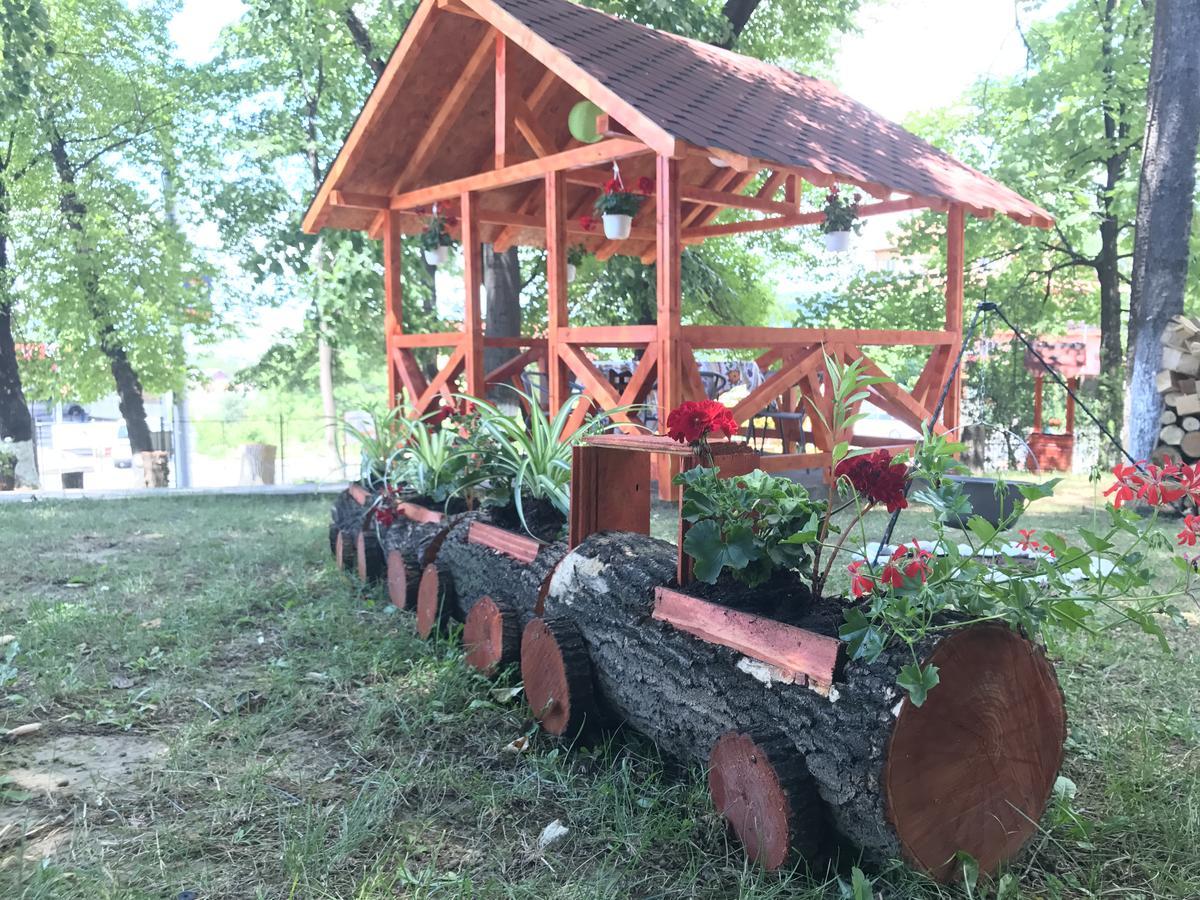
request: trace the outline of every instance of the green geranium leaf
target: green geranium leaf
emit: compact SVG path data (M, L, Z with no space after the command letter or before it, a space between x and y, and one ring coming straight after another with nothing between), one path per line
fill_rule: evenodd
M931 665L924 668L914 663L902 668L897 679L897 684L908 692L910 701L917 707L922 706L927 698L928 692L938 685L940 680L938 667Z
M868 619L861 609L851 608L844 612L844 623L839 629L839 637L847 643L847 651L854 660L864 659L869 662L876 660L884 648L885 642L883 635Z
M1020 484L1016 485L1019 491L1026 501L1032 502L1033 501L1046 498L1053 496L1055 488L1064 479L1060 478L1054 478L1042 484Z

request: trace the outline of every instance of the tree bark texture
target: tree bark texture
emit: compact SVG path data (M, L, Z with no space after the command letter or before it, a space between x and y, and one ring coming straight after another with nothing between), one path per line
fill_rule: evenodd
M663 750L683 760L705 763L717 739L729 732L757 734L774 729L782 732L807 767L833 826L875 860L894 858L907 849L889 813L885 787L889 746L904 716L915 715L895 684L900 668L913 662L907 648L889 648L875 663L848 662L828 698L804 687L771 678L736 651L699 640L651 617L655 587L672 583L676 562L675 547L660 541L623 532L593 535L562 560L554 574L546 604L546 617L565 617L574 623L585 641L603 716L620 720L651 739ZM997 708L988 691L1003 680L1003 673L985 669L977 677L935 687L925 705L929 706L940 689L939 702L970 694L967 710L979 705L981 719L958 723L962 729L978 731L986 747L1011 745L1005 710ZM1019 805L1034 822L1041 816L1060 760L1066 719L1055 719L1051 708L1047 727L1048 745L1059 750L1037 760L1037 785ZM1008 839L1020 816L987 834L981 847L962 846L995 867L987 852ZM931 794L924 807L936 802L938 765L905 773L904 782L927 778ZM979 767L978 783L959 788L988 792L988 767L972 762L969 772ZM1052 671L1036 649L1007 632L1008 640L1027 646L1053 681ZM981 750L969 736L959 742L969 760ZM1054 680L1049 706L1061 708L1061 695ZM933 639L917 651L924 658L938 646ZM926 862L931 872L944 862L940 860ZM999 797L998 808L1007 808L1008 797ZM1014 852L1032 830L1019 837Z
M464 621L473 606L485 595L506 604L515 611L521 629L534 617L543 586L567 552L567 545L561 541L543 545L532 563L523 564L511 557L488 547L470 543L468 537L471 523L476 520L493 525L490 515L485 513L460 517L447 534L436 556L440 580L451 588L450 595L453 599L450 611L454 618Z
M1154 382L1162 360L1161 338L1171 318L1182 312L1188 270L1198 145L1200 141L1200 4L1193 0L1158 0L1156 5L1143 158L1138 202L1130 310L1129 365L1127 432L1128 450L1137 458L1147 458L1154 447L1163 403Z
M81 291L89 312L97 327L97 337L101 351L108 360L119 399L119 407L127 428L131 450L135 454L153 450L151 435L147 422L142 385L113 321L113 315L102 292L94 251L88 240L86 229L87 208L75 189L76 172L69 159L65 140L51 127L49 143L50 154L61 185L60 204L68 229L73 233Z
M522 312L520 304L521 282L520 262L517 248L513 247L502 253L495 252L490 244L485 244L483 250L485 288L487 301L485 331L489 337L516 337L521 335L522 323ZM486 348L484 354L484 372L490 372L517 355L519 351L514 348Z
M429 563L454 525L464 519L469 519L476 514L468 513L456 517L452 517L443 524L420 523L404 518L397 520L387 531L383 539L384 557L397 552L403 561L406 592L405 609L414 609L419 585L424 567Z

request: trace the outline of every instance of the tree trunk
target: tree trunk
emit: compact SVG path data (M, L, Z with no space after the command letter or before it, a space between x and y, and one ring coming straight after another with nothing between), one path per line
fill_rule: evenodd
M515 246L503 253L496 253L490 244L485 244L483 250L485 288L487 301L485 332L489 337L520 337L522 325L522 311L520 305L521 275L518 251ZM516 356L519 351L513 348L486 348L484 354L484 370L489 372Z
M1200 131L1200 6L1193 0L1157 0L1147 107L1147 123L1137 211L1130 317L1127 442L1130 453L1141 460L1153 450L1162 403L1154 381L1162 359L1161 336L1172 317L1182 312L1189 259L1189 244L1195 192L1195 172Z
M0 234L0 440L7 438L16 443L33 441L33 424L23 393L12 328L12 311L7 288L9 281L7 249L7 234ZM5 219L3 188L0 184L0 223Z
M760 4L762 0L727 0L723 7L723 14L730 24L730 36L722 45L727 49L731 49L742 33L756 9Z
M119 407L126 424L132 453L136 454L152 450L152 442L146 416L142 386L110 315L107 299L102 296L94 250L88 241L85 222L87 211L75 188L76 172L70 161L63 137L51 126L49 138L49 150L61 185L60 206L68 228L75 235L76 266L82 292L89 312L97 327L97 337L101 351L109 361L111 371L119 398Z

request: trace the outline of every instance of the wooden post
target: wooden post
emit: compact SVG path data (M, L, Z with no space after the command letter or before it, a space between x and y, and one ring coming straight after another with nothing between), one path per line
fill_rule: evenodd
M658 382L659 430L664 433L668 414L682 399L683 380L682 372L681 275L681 210L678 160L659 154L656 164L657 290L657 321L659 348L658 361ZM660 457L658 463L659 497L669 499L674 495L671 480L678 469L678 461L671 457Z
M1043 409L1044 379L1043 375L1039 373L1035 377L1034 408L1034 433L1040 433L1043 431Z
M560 352L560 330L568 326L567 256L565 172L552 171L544 177L545 191L547 267L548 310L548 336L547 371L549 386L549 412L554 415L568 399L568 374Z
M965 210L961 204L950 204L947 221L946 330L957 336L956 354L961 348L963 336L963 319L965 260ZM960 422L962 373L960 368L952 384L943 414L943 422L948 430L958 429Z
M478 194L466 191L461 198L461 229L464 263L465 295L464 308L464 325L466 393L476 397L483 397L486 392L484 365L484 339L481 309L481 286L482 266L479 221Z
M403 333L402 300L402 247L401 216L398 212L388 211L383 232L383 252L385 299L385 353L387 361L389 409L397 406L397 394L401 388L395 361L392 357L392 335Z
M518 160L514 159L512 142L515 94L512 73L512 46L504 34L497 31L495 41L495 169L502 169Z
M1075 404L1073 393L1078 393L1080 381L1078 377L1068 379L1068 386L1071 391L1067 394L1066 407L1065 435L1073 437L1075 432Z

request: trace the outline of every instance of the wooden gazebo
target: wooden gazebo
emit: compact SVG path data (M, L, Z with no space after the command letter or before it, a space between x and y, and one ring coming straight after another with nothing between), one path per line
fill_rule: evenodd
M765 379L732 409L739 422L750 421L771 401L793 410L800 394L813 409L826 404L823 358L862 359L873 373L882 374L863 348L898 344L929 347L929 359L911 392L889 383L873 389L872 403L913 427L928 419L963 338L964 217L1005 214L1028 226L1050 227L1049 213L819 81L686 38L640 26L563 0L423 0L329 171L303 222L309 234L328 228L363 230L384 243L389 394L393 402L403 389L419 412L455 390L479 395L535 364L547 372L551 407L566 403L573 377L593 403L581 403L574 415L641 402L656 389L659 423L678 402L704 396L695 352L720 348L757 351ZM930 208L946 214L945 327L934 330L854 330L685 325L681 318L681 250L712 237L821 223L822 213L802 208L801 183L853 185L872 198L862 216ZM400 254L402 236L421 232L432 203L455 215L464 252L466 294L463 330L444 334L411 334L404 331ZM602 260L623 253L657 266L657 322L651 326L573 327L568 318L567 250L579 243ZM481 316L481 245L503 249L520 244L547 248L549 324L545 335L503 338L486 335ZM626 241L610 241L581 224L617 160L629 185L648 177L654 186ZM763 468L779 471L823 466L838 439L869 446L878 439L830 434L814 416L811 452L786 452L763 458ZM586 355L587 347L641 351L641 364L623 391L613 387ZM599 106L600 141L586 145L570 137L567 113L584 98ZM427 380L412 356L415 348L445 348L450 357L435 377ZM493 372L483 370L485 347L512 347L518 355ZM940 425L954 429L960 418L956 384ZM714 218L725 209L747 210L756 217L714 225ZM614 415L626 430L642 425L635 414ZM660 487L667 488L671 460L660 461Z

